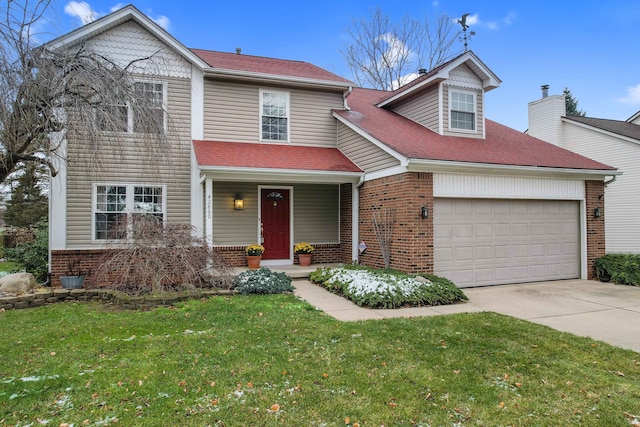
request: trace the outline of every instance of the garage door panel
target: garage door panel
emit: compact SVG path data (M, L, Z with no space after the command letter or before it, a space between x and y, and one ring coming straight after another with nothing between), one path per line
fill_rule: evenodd
M454 281L460 287L572 278L579 277L579 264L580 254L578 216L579 203L575 201L436 199L434 205L434 244L435 272Z

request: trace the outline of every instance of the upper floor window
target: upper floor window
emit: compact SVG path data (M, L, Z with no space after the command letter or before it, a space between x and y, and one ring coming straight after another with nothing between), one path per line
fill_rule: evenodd
M137 220L151 220L162 224L166 213L165 186L155 186L124 184L111 184L101 185L94 186L93 220L94 230L94 240L124 240L135 234L134 228Z
M289 93L285 92L265 91L260 91L260 101L261 107L260 111L261 129L261 140L288 141L289 127Z
M159 82L138 81L134 83L131 99L127 100L124 96L122 100L110 104L104 105L97 109L96 114L97 125L101 129L108 132L119 132L136 133L157 134L165 132L165 103L165 85Z
M475 130L476 105L475 98L476 100L475 94L467 92L461 92L452 90L449 97L450 109L450 129L471 130Z

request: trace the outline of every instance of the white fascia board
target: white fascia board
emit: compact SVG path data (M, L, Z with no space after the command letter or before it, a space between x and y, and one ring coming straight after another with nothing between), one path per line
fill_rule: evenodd
M253 79L260 82L273 83L283 82L288 83L294 83L298 85L309 87L316 87L340 90L344 91L355 86L353 82L338 82L323 80L290 76L244 71L216 68L209 67L205 71L205 77L220 77L238 79L245 81L249 79Z
M413 172L446 172L469 173L490 173L507 175L530 176L566 177L570 176L574 179L580 179L595 180L600 179L604 180L608 176L622 175L622 171L614 170L578 169L508 165L503 165L479 163L449 161L416 159L409 159L408 171Z
M394 150L379 140L375 138L366 132L335 112L333 112L333 116L339 121L362 137L366 139L379 148L398 160L402 166L407 166L407 158L398 152Z
M381 170L367 173L364 180L365 182L387 177L404 173L409 171L408 166L395 166L397 167L388 168Z
M640 140L619 134L606 130L584 123L574 121L565 117L560 118L564 124L565 123L573 125L596 132L600 133L607 136L619 139L636 144L640 144Z
M483 90L488 91L497 88L501 84L501 80L472 52L468 51L430 77L404 91L400 92L388 99L376 104L379 108L393 103L419 90L425 86L429 85L435 82L441 82L449 79L450 71L462 64L469 61L473 62L472 70L476 73L481 73L480 77L483 83Z
M403 98L406 96L415 92L421 88L428 86L436 82L442 82L448 78L448 71L445 78L439 71L438 73L425 80L424 81L413 86L404 91L402 91L391 97L375 105L381 108L385 106L393 103L399 99Z
M317 171L286 169L252 168L225 167L211 166L200 166L199 170L206 174L207 178L225 181L261 182L265 181L282 183L286 182L301 183L332 183L336 184L347 183L355 183L359 182L364 173L360 172Z
M190 62L202 69L208 68L209 65L170 34L156 23L132 5L128 5L114 12L44 44L44 48L58 49L67 46L72 46L117 26L131 19L142 26L156 37L172 48Z

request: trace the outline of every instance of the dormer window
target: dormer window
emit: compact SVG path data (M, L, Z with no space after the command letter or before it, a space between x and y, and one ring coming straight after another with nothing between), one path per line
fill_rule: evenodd
M450 129L455 130L475 131L476 105L476 98L475 93L451 90L449 94L450 114Z
M289 93L264 90L260 92L260 99L261 107L260 111L261 129L261 140L268 141L288 141L289 127Z

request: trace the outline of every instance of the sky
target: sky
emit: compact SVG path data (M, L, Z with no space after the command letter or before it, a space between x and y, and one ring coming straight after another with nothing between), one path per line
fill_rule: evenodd
M405 17L432 20L444 14L454 19L468 13L469 30L476 33L469 42L469 47L502 81L501 86L487 94L485 102L486 117L523 132L528 127L527 104L541 97L540 85L550 84L549 95L559 95L567 86L587 116L624 121L640 110L640 50L637 43L640 30L640 0L579 1L555 0L522 1L480 0L367 0L280 1L276 3L250 0L236 1L211 1L139 0L132 4L153 19L187 47L232 52L239 46L244 54L307 61L349 79L354 79L341 52L350 39L348 30L356 18L367 17L378 7L395 22ZM58 36L106 14L126 4L107 0L72 1L54 0L42 33ZM462 41L455 48L462 50Z

